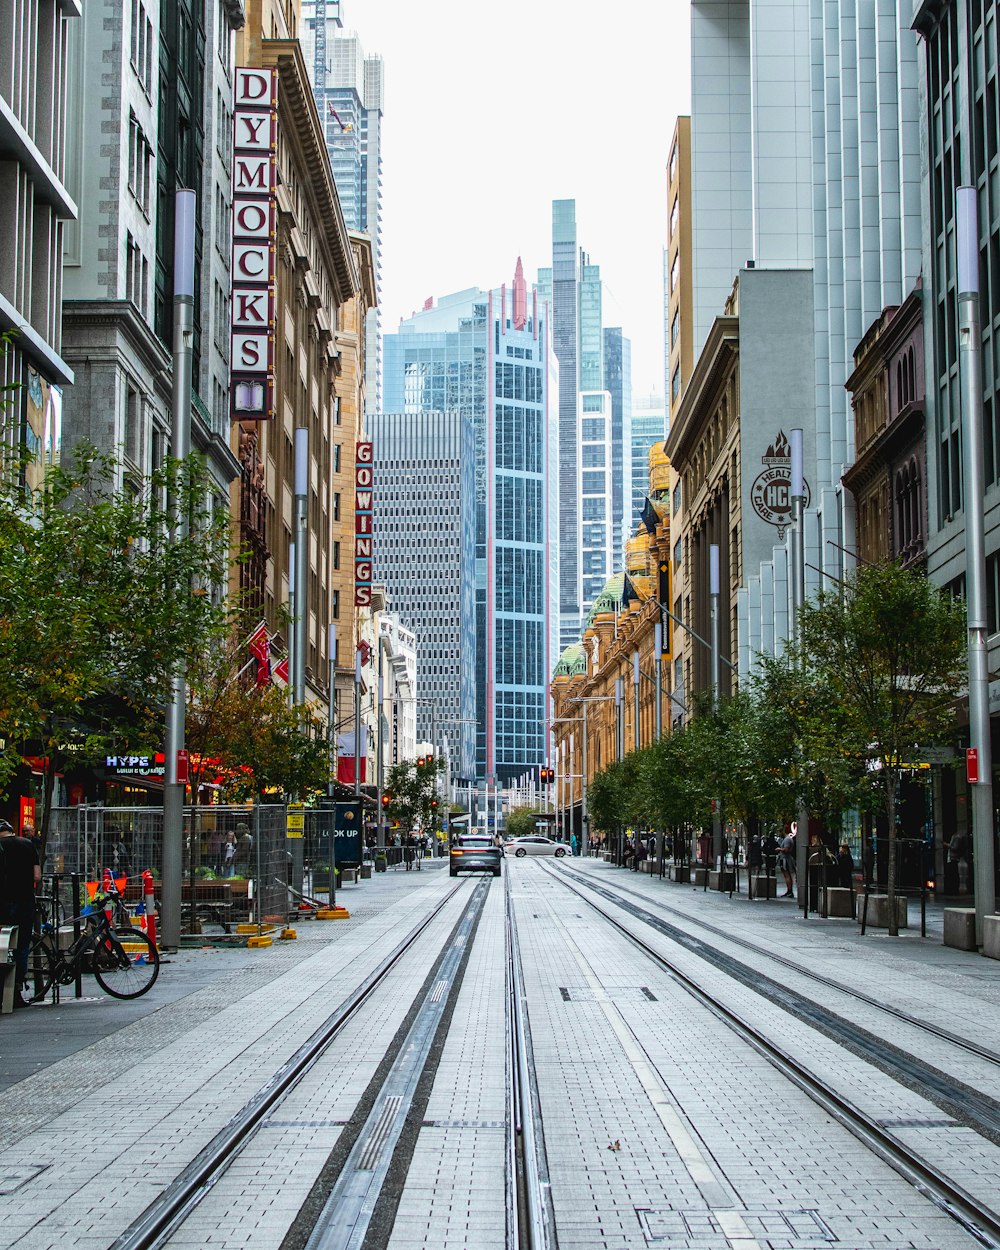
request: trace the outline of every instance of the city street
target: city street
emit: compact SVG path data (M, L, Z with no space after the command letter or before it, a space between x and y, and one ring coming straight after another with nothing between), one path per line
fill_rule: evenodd
M997 1244L996 1177L1000 1171L1000 1056L991 1052L1000 968L916 935L859 937L852 921L802 921L792 906L753 904L654 880L598 862L507 861L503 879L451 880L438 860L417 873L391 872L346 892L350 921L300 924L298 940L263 950L190 949L169 960L149 997L127 1005L89 995L0 1020L2 1247L186 1246L460 1248L546 1245L567 1248L681 1247L685 1250L946 1247ZM519 1082L516 1026L522 1005L527 1027ZM979 1239L967 1225L978 1210Z

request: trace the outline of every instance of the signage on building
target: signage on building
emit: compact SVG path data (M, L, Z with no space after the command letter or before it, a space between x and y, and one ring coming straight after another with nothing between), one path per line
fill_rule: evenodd
M355 606L370 606L372 601L373 527L373 444L369 442L357 442L356 447L355 541L354 559L355 577Z
M791 454L790 445L784 432L780 430L762 458L764 468L754 481L750 492L752 508L762 520L777 528L779 541L783 540L785 530L792 522L791 475ZM804 481L804 507L808 507L810 502L810 491L808 483Z
M232 286L231 415L233 420L262 420L274 417L275 363L275 276L276 262L275 239L276 205L277 75L275 70L240 67L235 70L234 114Z

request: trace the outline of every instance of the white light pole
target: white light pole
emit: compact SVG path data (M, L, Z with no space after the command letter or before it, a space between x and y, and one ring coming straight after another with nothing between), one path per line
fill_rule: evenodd
M798 650L800 642L800 614L804 601L804 504L805 500L803 434L801 427L790 430L790 489L792 513L789 535L789 557L792 593L791 598L791 620L790 639L794 648ZM809 816L800 787L796 805L796 875L799 904L805 915L808 909L808 866ZM797 663L804 663L804 657L798 655Z
M719 707L720 691L719 599L720 593L720 552L718 544L710 544L709 549L710 640L712 708L717 712ZM723 871L723 836L720 801L718 797L714 800L713 825L713 858L719 874L719 887L721 891L724 880Z
M989 714L984 519L984 482L982 425L983 402L979 292L979 238L976 188L964 186L957 189L956 235L960 365L962 392L963 479L966 537L966 585L970 742L977 780L970 779L977 945L983 944L984 917L995 912L991 737Z
M195 190L178 190L175 195L173 306L173 372L171 452L180 472L184 472L190 451L195 291L194 274L196 195ZM165 727L164 758L162 881L161 899L162 913L161 940L166 951L177 950L180 940L183 862L183 826L186 777L182 780L178 765L185 738L186 673L180 664L172 677ZM172 540L184 542L189 531L187 515L175 490L170 519Z

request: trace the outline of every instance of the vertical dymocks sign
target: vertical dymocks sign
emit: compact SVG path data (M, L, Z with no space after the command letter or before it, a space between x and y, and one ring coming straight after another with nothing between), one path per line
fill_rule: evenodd
M370 606L372 599L373 531L373 444L369 442L357 442L356 447L355 547L355 606Z
M233 189L231 412L232 420L260 420L274 417L276 156L277 112L277 73L271 69L237 68L235 74Z

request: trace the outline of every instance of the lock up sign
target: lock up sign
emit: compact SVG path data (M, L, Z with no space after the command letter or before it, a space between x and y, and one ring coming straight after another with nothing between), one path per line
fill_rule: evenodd
M237 68L235 76L233 187L231 410L232 420L260 420L274 417L275 264L277 89L277 73L271 69Z

